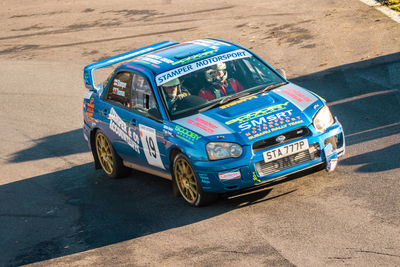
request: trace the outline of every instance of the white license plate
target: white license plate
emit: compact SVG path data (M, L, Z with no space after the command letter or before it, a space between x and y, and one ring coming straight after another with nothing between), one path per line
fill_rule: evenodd
M301 151L308 150L309 146L307 138L299 141L292 143L264 152L263 153L264 161L265 163L279 159L290 155L295 154Z

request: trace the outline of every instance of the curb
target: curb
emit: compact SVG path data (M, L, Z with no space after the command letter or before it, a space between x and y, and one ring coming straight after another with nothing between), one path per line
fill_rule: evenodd
M373 7L387 16L393 20L398 23L400 23L400 13L397 12L387 7L382 5L378 2L374 0L358 0L360 1L372 7Z

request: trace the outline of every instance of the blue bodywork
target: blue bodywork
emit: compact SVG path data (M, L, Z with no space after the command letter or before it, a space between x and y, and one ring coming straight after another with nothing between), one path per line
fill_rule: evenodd
M329 168L336 159L344 154L345 146L343 130L338 120L323 132L317 131L313 125L313 119L317 112L327 103L317 95L290 82L271 91L246 97L223 106L216 107L203 112L175 120L171 120L161 99L157 85L157 76L188 64L240 49L250 53L270 67L267 63L250 51L238 45L214 39L206 39L183 43L164 42L137 49L84 67L84 83L89 90L84 96L84 120L83 131L89 147L93 148L94 131L99 128L106 134L116 151L126 163L131 163L165 177L171 177L172 154L178 151L183 153L189 158L204 191L220 193L245 188L318 165L323 164ZM137 73L147 78L153 91L160 113L160 119L142 116L106 101L104 97L107 85L120 70ZM314 150L311 158L294 166L264 175L258 167L264 160L263 152L295 142L302 139L307 139L309 144ZM244 150L240 157L220 160L209 160L206 149L207 143L220 141L240 144ZM105 82L96 86L93 80L93 71L128 59L132 60L117 67ZM255 144L262 144L263 140L274 138L289 132L300 132L299 128L305 131L301 136L270 147L255 149ZM143 133L154 136L160 161L149 160L148 151L144 144ZM119 117L124 123L124 134L117 135L111 129L110 115ZM240 170L240 177L236 179L221 180L219 174L236 173Z

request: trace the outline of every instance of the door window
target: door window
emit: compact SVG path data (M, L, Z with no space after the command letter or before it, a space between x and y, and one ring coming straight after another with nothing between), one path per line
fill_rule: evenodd
M146 115L155 111L157 107L151 87L147 79L142 76L138 74L134 74L133 79L131 97L132 95L131 101L131 105L134 110Z

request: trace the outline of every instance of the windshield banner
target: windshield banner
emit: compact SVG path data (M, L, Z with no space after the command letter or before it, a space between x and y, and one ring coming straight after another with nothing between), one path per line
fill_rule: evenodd
M241 49L230 52L222 54L209 58L192 63L163 73L156 76L156 80L157 86L159 86L171 80L182 76L200 69L206 68L219 62L224 62L241 58L251 57L251 53Z

